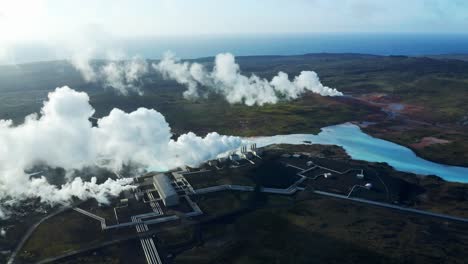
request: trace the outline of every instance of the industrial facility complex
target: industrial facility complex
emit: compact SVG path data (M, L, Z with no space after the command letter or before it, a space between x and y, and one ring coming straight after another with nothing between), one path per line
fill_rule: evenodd
M162 173L160 173L153 176L154 184L155 189L157 190L160 198L164 205L168 207L172 206L176 206L179 202L179 198L177 193L168 176Z
M148 264L163 263L167 256L162 255L152 234L161 225L179 225L187 222L204 220L204 213L197 201L202 197L211 193L223 192L260 193L271 195L292 195L305 190L318 195L335 199L341 199L380 207L449 220L463 222L468 222L466 219L439 214L398 206L397 196L393 195L386 181L370 169L346 167L349 165L334 162L328 166L326 160L311 154L302 152L284 153L274 157L263 157L263 149L257 149L256 144L249 146L243 146L239 150L217 159L208 161L197 168L185 167L165 172L150 172L134 178L135 189L125 192L109 206L110 213L104 216L84 206L78 206L71 208L76 212L86 216L99 223L103 232L131 228L136 229L146 261ZM253 176L248 176L250 171L256 172ZM13 263L14 256L9 263Z

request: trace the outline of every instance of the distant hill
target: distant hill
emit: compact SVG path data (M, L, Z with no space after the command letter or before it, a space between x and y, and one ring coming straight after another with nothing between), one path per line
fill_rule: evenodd
M462 55L419 57L397 56L381 56L347 53L343 54L320 53L291 56L240 56L236 58L244 75L256 74L261 77L270 79L280 71L286 72L292 78L305 70L316 71L323 84L343 92L348 97L332 98L308 94L297 100L259 107L249 107L242 105L229 105L224 98L215 95L190 101L183 98L182 93L187 88L170 80L165 80L157 74L147 74L142 82L143 97L133 93L128 96L119 95L98 83L86 83L78 72L67 61L54 61L5 66L0 66L0 119L11 119L20 124L26 115L39 111L48 92L60 86L67 85L77 90L85 91L90 95L91 103L96 110L96 117L107 115L114 106L128 112L141 107L154 108L164 115L176 134L191 131L201 134L214 131L225 134L249 136L317 132L322 127L349 121L376 121L380 124L365 129L367 133L410 147L425 137L441 138L452 143L435 145L414 151L425 158L448 164L464 165L468 159L468 109L466 101L468 97L468 61L461 60ZM398 103L405 106L403 116L412 120L384 120L381 109L382 104ZM204 64L208 68L213 67L213 57L194 60ZM93 64L101 64L105 61L94 61Z
M468 54L442 54L440 55L426 55L423 57L427 57L437 59L448 59L457 60L468 61Z

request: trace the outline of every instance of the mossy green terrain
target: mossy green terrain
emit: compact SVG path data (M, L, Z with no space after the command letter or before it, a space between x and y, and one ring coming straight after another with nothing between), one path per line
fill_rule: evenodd
M357 203L316 195L311 190L331 191L336 193L347 192L358 180L354 172L323 181L310 179L303 183L305 190L290 196L267 194L256 191L252 192L224 191L192 196L203 212L201 216L171 224L155 226L153 235L160 254L172 263L358 263L463 263L468 245L466 224ZM270 184L270 179L256 176L261 168L279 162L303 165L311 159L315 164L340 171L359 168L365 170L366 180L375 183L372 192L386 202L457 216L468 217L468 187L464 184L446 182L435 176L424 177L396 171L386 164L351 160L341 147L321 145L272 145L265 149L261 160L257 161L256 165L246 166L237 171L235 178L237 183L254 181L259 185ZM47 220L37 228L25 245L19 256L24 263L36 261L86 248L91 249L60 260L59 263L141 263L144 257L133 228L123 229L117 233L101 230L96 220L69 210ZM286 171L277 169L265 172L275 178L288 177ZM376 174L387 189L387 195L382 194L382 189L373 178ZM104 247L92 248L106 242L123 238L130 238ZM285 153L302 153L302 158L285 158L280 156ZM198 179L200 187L214 180L211 176ZM103 208L92 211L102 216L109 216ZM92 210L94 203L83 203L81 207ZM235 171L228 170L226 177L232 177ZM362 198L366 198L365 193L355 193Z
M40 225L36 229L18 254L18 263L29 263L71 252L96 245L109 240L127 235L134 235L130 230L122 230L106 232L102 231L99 222L93 219L72 210L68 210L45 221Z
M263 195L255 197L255 193L243 194L232 192L221 192L201 196L198 201L205 213L206 220L201 220L201 244L175 255L174 263L358 263L463 263L467 245L466 225L403 212L319 196L308 191L312 188L318 188L314 181L308 181L306 190L293 196ZM279 145L270 147L265 156L274 156L285 152L295 152L320 154L324 157L321 162L334 168L349 167L364 167L367 175L371 170L376 170L389 189L392 200L399 200L401 204L427 210L467 217L468 191L464 184L448 183L436 177L417 177L411 174L398 172L385 164L351 161L341 149L331 146L297 146ZM341 184L337 179L336 186Z
M120 96L98 84L86 83L68 63L61 61L0 67L0 119L10 118L20 124L25 116L39 110L49 91L59 86L68 85L75 89L88 92L97 117L105 115L115 106L129 112L143 106L161 111L176 134L192 131L201 135L214 131L224 134L247 136L254 136L295 133L317 133L321 127L351 121L369 121L382 122L381 129L369 127L366 132L408 146L426 137L435 135L450 140L451 144L440 144L413 150L425 158L444 163L458 165L468 165L468 103L468 62L454 59L398 56L379 56L356 54L309 54L296 56L257 56L236 58L244 74L254 73L261 77L270 78L280 71L288 73L291 78L304 70L316 71L324 85L336 88L351 97L340 98L322 97L310 93L297 100L270 105L249 107L240 104L230 105L222 98L215 95L190 101L183 98L184 87L150 73L142 79L144 95ZM384 122L386 116L381 109L393 103L400 104L404 107L391 122ZM197 59L208 68L212 68L212 58ZM97 66L105 62L96 61Z

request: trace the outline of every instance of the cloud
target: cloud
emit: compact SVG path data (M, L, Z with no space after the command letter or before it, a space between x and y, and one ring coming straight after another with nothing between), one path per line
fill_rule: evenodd
M181 84L186 85L188 89L184 93L184 97L189 98L196 98L207 93L215 93L223 95L229 103L243 103L250 106L255 105L274 104L282 99L289 100L298 98L308 91L325 96L341 96L343 94L335 89L322 85L316 73L312 71L303 71L291 81L286 73L280 72L270 81L259 77L253 74L249 77L241 74L240 67L235 61L235 57L229 53L221 53L216 56L213 71L207 72L201 64L195 63L181 62L171 53L167 53L158 64L153 64L153 68L157 71L161 73L164 78L174 80Z
M78 92L68 87L61 87L50 93L39 114L32 114L26 117L23 124L16 126L9 120L0 120L0 192L0 201L4 204L0 208L0 217L7 215L9 206L13 206L23 199L38 198L42 201L51 204L68 201L74 197L81 199L94 198L100 202L106 202L109 196L113 196L130 187L130 179L107 180L101 184L96 177L87 182L79 177L64 177L65 183L60 186L50 184L45 177L31 177L24 172L41 163L54 168L59 167L69 171L80 170L98 163L108 169L117 171L127 164L137 164L144 167L162 171L184 165L196 165L208 159L214 158L219 154L239 147L243 142L240 138L211 133L202 138L192 133L183 134L176 140L171 139L171 130L163 115L152 109L140 108L130 114L116 108L97 121L97 126L93 128L88 119L95 113L85 92Z

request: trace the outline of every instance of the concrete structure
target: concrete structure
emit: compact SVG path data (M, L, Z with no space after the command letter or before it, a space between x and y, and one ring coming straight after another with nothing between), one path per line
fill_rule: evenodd
M211 166L213 166L214 167L219 165L219 161L217 160L210 160L209 162L208 160L208 165Z
M252 152L247 152L244 154L245 158L249 159L253 159L254 157L254 153Z
M249 159L253 159L255 157L253 156L258 156L257 152L256 154L256 144L254 144L250 146L250 150L249 150L248 146L242 146L240 152L241 150L241 155L239 155L243 158Z
M140 192L136 192L134 195L136 200L139 201L143 198L144 193Z
M241 146L241 149L240 150L242 154L244 154L248 152L247 150L247 146Z
M359 173L355 176L359 179L364 179L365 177L363 173L363 170L361 170L360 173Z
M257 144L255 143L253 144L252 144L250 148L252 153L256 156L260 157L262 155L263 151L263 149L259 149L257 148Z
M179 202L178 196L167 175L161 173L154 176L153 177L153 182L154 186L158 192L158 193L164 204L164 205L168 207L177 205Z
M234 161L238 161L242 159L243 158L239 155L235 153L234 153L229 156L230 160Z

